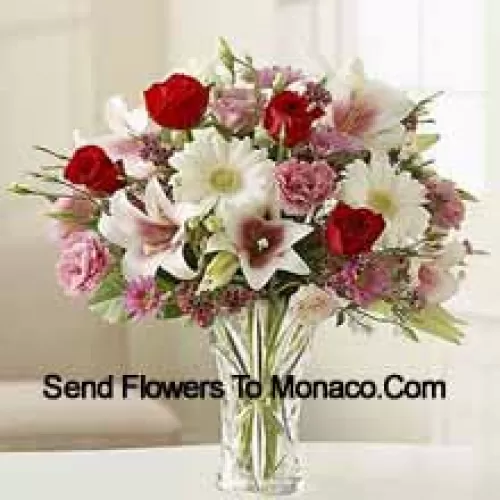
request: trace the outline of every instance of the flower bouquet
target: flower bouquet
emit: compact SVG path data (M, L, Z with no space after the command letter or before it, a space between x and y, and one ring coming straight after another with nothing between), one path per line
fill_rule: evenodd
M295 491L303 478L297 448L300 407L297 399L276 396L271 390L272 381L300 374L316 328L327 317L370 332L375 324L392 325L398 334L416 342L424 332L458 344L462 336L460 322L441 306L457 291L467 256L475 253L470 243L456 237L465 215L465 204L475 198L449 180L441 177L424 154L439 139L436 134L421 132L422 124L430 123L429 110L434 95L415 103L402 92L367 77L359 60L332 78L312 76L290 67L260 67L248 56L240 57L221 39L218 63L202 74L175 73L144 91L144 106L130 111L120 97L110 98L105 113L111 134L89 139L75 132L75 147L70 156L39 147L57 160L31 174L41 185L13 184L10 190L19 195L37 195L49 201L59 255L57 277L66 294L87 296L90 309L112 323L154 316L162 320L184 316L208 330L219 373L226 388L221 408L221 466L218 485L223 489L287 493ZM236 387L241 380L258 383L255 393L240 397Z

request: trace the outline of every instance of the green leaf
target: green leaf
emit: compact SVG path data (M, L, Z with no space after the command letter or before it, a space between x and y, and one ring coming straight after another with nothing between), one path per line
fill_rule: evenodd
M391 317L393 316L392 311L392 305L382 300L378 300L371 304L369 308L370 311L376 312L384 316Z
M59 212L52 212L46 213L46 217L47 216L54 219L65 222L77 222L81 221L81 217L79 217L72 212L68 211L61 211Z
M118 269L114 269L107 275L89 301L89 307L91 311L97 314L110 323L118 323L126 320L128 316L123 307L123 291L125 287L125 280Z
M98 288L91 298L89 302L90 305L94 305L99 303L117 298L122 296L125 285L125 280L118 269L112 269L103 280Z
M435 312L438 317L442 318L443 321L461 325L465 327L468 323L464 320L459 318L453 315L448 311L441 306L437 305L435 307L434 305Z
M426 151L436 144L440 138L439 134L419 134L416 139L416 143L417 149L421 153Z
M443 339L444 340L458 344L464 335L463 333L456 325L459 321L446 311L440 305L434 305L432 306L428 306L421 311L412 313L409 316L410 324L418 330L434 335Z
M234 81L235 75L235 57L228 43L222 36L219 40L219 58L222 63L230 73Z
M121 296L116 298L97 303L90 306L90 310L100 316L105 320L113 324L123 322L127 320L128 316L123 306L123 300Z
M461 199L465 201L474 202L479 202L478 198L477 198L466 190L459 188L461 189L457 189L457 191Z
M398 326L403 334L404 335L411 340L415 342L419 342L419 339L414 329L407 325L403 324L399 324Z
M158 317L161 319L174 319L183 316L182 312L176 304L171 303L167 303L162 309L159 314Z
M166 273L162 273L156 277L156 284L160 291L165 292L171 292L175 289L176 283L175 279L168 274Z

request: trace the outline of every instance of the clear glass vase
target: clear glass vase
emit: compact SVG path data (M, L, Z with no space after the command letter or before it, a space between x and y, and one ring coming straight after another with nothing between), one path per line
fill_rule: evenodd
M300 399L293 398L289 392L293 382L299 380L308 354L312 335L312 328L305 327L292 320L286 299L261 300L254 303L238 314L218 317L211 331L211 347L215 355L220 379L224 383L225 394L221 404L221 462L218 477L218 487L225 491L249 491L275 495L291 494L301 487L303 479L302 468L298 451L298 431L300 411Z

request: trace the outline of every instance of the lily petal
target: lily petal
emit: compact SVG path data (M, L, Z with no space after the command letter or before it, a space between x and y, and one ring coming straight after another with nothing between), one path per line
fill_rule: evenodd
M162 253L159 267L160 267L175 277L184 280L189 280L194 278L197 276L198 272L190 268L185 261L183 251L183 247L181 244L175 251L168 253Z
M125 231L117 222L116 218L103 214L99 220L98 225L98 230L101 235L112 243L121 247L127 247L131 241L130 234Z
M107 102L105 108L105 117L110 130L115 134L122 136L127 136L131 134L138 135L145 133L148 126L148 116L145 108L138 108L130 111L127 105L121 96L112 96Z
M313 227L303 224L296 223L290 220L281 220L280 222L284 225L285 229L283 244L282 244L284 248L288 248L309 234L313 231Z
M251 267L247 259L240 256L240 260L242 271L244 275L247 280L249 285L252 289L257 291L261 289L266 285L273 275L276 269L276 267L273 262L270 263L265 266L257 268Z
M279 269L295 274L300 275L308 275L310 272L310 270L306 263L301 259L297 253L292 250L286 252L281 258L278 265Z
M154 276L160 265L162 255L159 253L148 256L144 254L139 246L136 245L128 248L122 260L122 270L125 278L130 280L142 277L147 277Z

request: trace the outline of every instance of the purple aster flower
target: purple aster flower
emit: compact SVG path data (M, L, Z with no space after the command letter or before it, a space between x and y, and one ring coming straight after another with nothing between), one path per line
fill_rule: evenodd
M133 319L140 320L147 316L156 314L163 304L165 297L158 288L153 277L141 277L127 283L124 300L125 310L131 315Z

